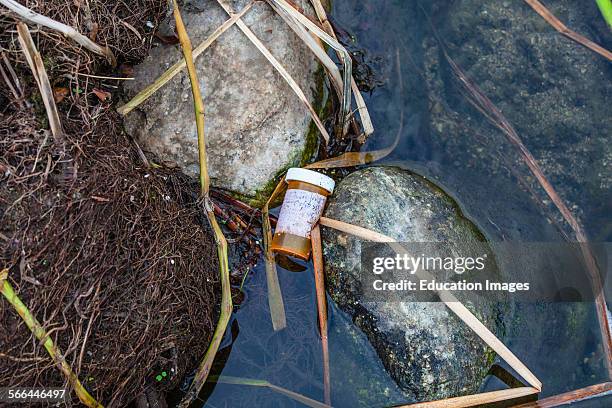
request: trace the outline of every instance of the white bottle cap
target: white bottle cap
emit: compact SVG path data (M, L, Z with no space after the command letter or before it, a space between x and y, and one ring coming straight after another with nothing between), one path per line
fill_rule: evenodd
M302 168L290 168L287 172L286 177L286 181L299 181L304 182L318 186L332 193L334 189L335 183L333 179L323 174L310 170Z

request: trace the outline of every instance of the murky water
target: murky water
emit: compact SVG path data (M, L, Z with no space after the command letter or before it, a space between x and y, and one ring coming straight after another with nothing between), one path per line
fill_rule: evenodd
M382 84L365 97L377 131L363 149L381 148L390 144L404 119L399 147L382 163L397 165L426 176L450 193L490 240L559 241L571 233L535 183L514 149L499 130L487 124L487 119L466 101L465 92L453 84L452 73L435 36L446 43L449 55L473 77L510 120L560 192L596 240L609 241L612 230L610 226L609 164L605 166L607 151L596 143L609 138L612 126L607 118L596 116L597 106L590 107L589 80L577 76L566 82L567 72L555 72L555 61L549 61L549 70L538 76L525 69L524 75L512 82L495 83L490 76L498 71L485 67L496 50L482 56L471 48L470 36L483 34L470 28L475 22L481 27L498 24L508 37L523 35L512 16L519 15L526 41L515 49L499 42L500 51L521 57L515 64L530 63L533 67L546 62L547 56L538 54L537 41L551 32L522 2L494 2L502 11L461 7L461 2L427 2L380 0L334 0L333 20L354 36L352 51L364 50L364 58L378 70ZM267 305L265 275L261 261L245 283L247 299L235 314L217 374L264 380L322 402L323 398L321 348L318 333L314 284L309 264L304 274L278 269L287 315L287 329L273 333ZM606 381L596 316L592 303L575 304L520 304L508 321L508 331L503 341L544 383L543 397ZM386 406L407 402L383 368L374 350L346 316L330 302L330 339L332 404L339 407ZM207 390L206 407L291 407L303 405L265 387L219 384ZM590 21L585 34L610 47L612 37L599 21L594 1L580 5L580 16ZM555 98L556 112L563 115L542 123L540 127L552 126L550 140L533 133L531 112L552 103L546 97ZM611 67L577 47L582 59L572 63L591 62L608 81L597 85L596 92L611 96ZM550 2L561 18L581 26L575 15L562 13L568 1ZM610 406L612 400L608 397L580 403L581 408ZM597 120L598 136L588 134L590 128L578 128L572 124ZM491 375L482 386L482 391L502 388L501 381ZM565 87L569 100L549 94L547 87ZM534 98L538 105L530 110L515 108ZM532 31L543 32L540 38L528 35ZM591 115L575 119L571 115Z

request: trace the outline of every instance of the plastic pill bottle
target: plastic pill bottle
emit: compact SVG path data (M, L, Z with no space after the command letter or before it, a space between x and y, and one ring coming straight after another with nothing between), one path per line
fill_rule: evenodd
M300 168L289 168L285 179L288 185L279 216L271 245L271 249L275 252L297 257L305 260L309 260L311 249L311 230L321 217L327 198L333 191L335 184L334 180L327 176L311 170Z

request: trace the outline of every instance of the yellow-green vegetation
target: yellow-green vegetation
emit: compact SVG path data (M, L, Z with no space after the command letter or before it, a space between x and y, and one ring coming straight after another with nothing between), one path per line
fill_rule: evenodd
M8 269L5 269L0 272L0 292L14 308L34 335L43 345L53 360L60 369L70 384L74 389L80 401L86 406L96 408L104 407L94 399L81 384L76 375L69 366L61 352L38 321L32 314L15 292L12 286L8 281Z
M222 300L220 316L209 347L198 369L195 377L187 393L179 405L186 408L195 398L206 381L219 346L225 332L232 310L232 305L229 270L228 253L228 245L223 233L215 217L212 203L209 196L210 180L208 173L204 127L204 106L192 54L192 46L181 17L177 2L173 0L173 10L177 28L177 32L189 75L193 96L198 139L200 172L201 197L205 208L208 220L214 233L216 242L222 288Z
M607 23L610 28L612 29L612 0L596 0L597 4L604 19Z

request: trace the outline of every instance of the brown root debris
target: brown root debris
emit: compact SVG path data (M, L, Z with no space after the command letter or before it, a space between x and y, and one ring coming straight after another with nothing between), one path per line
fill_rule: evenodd
M106 406L124 406L150 391L162 392L176 387L186 374L194 370L205 352L217 320L220 289L215 245L197 194L197 186L175 169L151 168L143 162L135 145L125 136L112 104L116 94L113 82L79 78L79 73L99 74L104 69L116 76L122 74L105 65L103 59L89 54L58 34L42 29L33 33L42 57L52 60L47 70L53 86L65 86L68 95L57 103L66 137L58 142L50 134L38 91L12 33L16 21L2 10L0 14L0 49L15 70L24 96L17 98L0 76L0 268L10 268L9 282L64 355L67 362L91 395ZM22 2L30 8L88 33L83 8L88 3L91 21L99 23L96 41L110 47L122 62L134 62L146 55L153 33L143 26L160 18L166 1L140 0L131 2L46 0ZM0 386L59 387L66 385L64 377L9 303L0 296ZM93 89L108 89L110 101L96 95ZM119 19L131 25L136 30L126 29Z
M108 404L113 401L121 407L149 385L171 388L189 370L193 369L205 351L214 326L219 289L214 245L201 211L182 176L167 170L150 170L139 164L131 146L115 127L113 115L106 114L97 120L96 131L86 132L76 140L73 133L64 146L56 146L44 132L38 131L27 115L0 115L0 142L2 177L0 182L1 246L0 263L10 267L10 278L19 295L59 346L73 369L95 398ZM0 300L0 326L7 328L0 333L0 376L4 385L61 386L65 381L46 353L8 303ZM154 380L155 375L163 370L171 375L158 384Z

